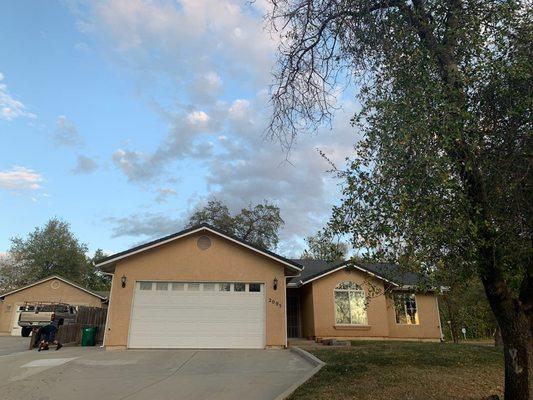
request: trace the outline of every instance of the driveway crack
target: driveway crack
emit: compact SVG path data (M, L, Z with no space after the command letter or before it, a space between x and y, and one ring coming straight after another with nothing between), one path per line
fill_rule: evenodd
M195 351L190 357L181 364L171 373L166 376L139 389L123 397L119 398L119 400L123 400L131 397L141 392L146 389L158 384L170 378L175 375L198 353L198 351Z

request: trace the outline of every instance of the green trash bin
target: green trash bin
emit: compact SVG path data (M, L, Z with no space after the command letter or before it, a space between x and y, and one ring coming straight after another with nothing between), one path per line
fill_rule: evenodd
M87 326L82 329L82 333L81 346L94 346L96 342L96 333L97 327Z

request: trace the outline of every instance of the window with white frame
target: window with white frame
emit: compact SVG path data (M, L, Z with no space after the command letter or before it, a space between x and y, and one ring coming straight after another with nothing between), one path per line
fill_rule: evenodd
M394 300L396 319L396 323L401 324L415 325L419 323L417 307L415 294L411 293L394 293Z
M335 323L339 325L367 325L367 316L365 296L364 290L358 284L347 281L339 284L334 290L335 314Z

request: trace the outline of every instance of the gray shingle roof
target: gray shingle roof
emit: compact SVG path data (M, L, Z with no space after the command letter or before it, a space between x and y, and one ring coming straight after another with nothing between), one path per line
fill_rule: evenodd
M417 285L419 282L419 276L414 273L400 271L398 265L382 263L362 263L358 262L357 267L376 275L381 278L400 285ZM322 260L294 259L291 260L303 266L304 268L301 272L301 276L291 280L290 283L304 283L312 279L317 278L348 263L350 261L347 261L332 263Z

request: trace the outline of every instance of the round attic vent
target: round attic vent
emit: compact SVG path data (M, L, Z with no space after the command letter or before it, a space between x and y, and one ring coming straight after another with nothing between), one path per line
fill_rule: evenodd
M60 286L60 282L56 280L52 281L50 285L52 289L58 289Z
M198 248L202 250L206 250L211 247L212 242L210 238L207 236L202 236L198 238L197 243Z

